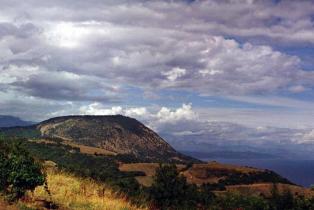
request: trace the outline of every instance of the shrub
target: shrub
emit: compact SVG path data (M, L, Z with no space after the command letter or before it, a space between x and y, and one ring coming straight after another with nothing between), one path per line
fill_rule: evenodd
M220 187L219 185L211 184L202 184L199 189L198 197L199 196L198 200L201 206L205 207L205 208L210 206L213 202L214 197L215 199L215 194L211 191L215 190Z
M0 191L5 194L10 201L18 199L24 196L27 190L34 190L36 186L42 185L45 181L45 177L41 170L41 165L33 159L33 158L22 146L21 142L17 141L11 142L0 140Z
M240 194L236 193L227 193L227 194L216 199L216 205L217 209L230 210L235 210L239 209L244 210L270 210L269 206L266 200L265 201L262 197L252 196L244 196ZM283 210L285 209L280 209Z
M191 185L187 183L186 178L180 175L179 174L175 165L162 165L156 170L156 174L154 177L154 182L150 189L150 198L153 204L156 208L163 209L193 209L196 207L198 199L198 193L196 185Z
M270 202L273 210L280 210L284 209L286 210L293 209L294 205L294 198L292 194L289 190L285 190L283 193L279 193L278 189L276 184L274 184L272 189L271 191L271 195Z

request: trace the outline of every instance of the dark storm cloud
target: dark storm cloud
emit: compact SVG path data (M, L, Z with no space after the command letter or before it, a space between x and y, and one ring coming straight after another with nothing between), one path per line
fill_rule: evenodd
M96 78L86 78L86 77L64 72L44 72L39 74L33 75L26 81L21 81L12 83L12 85L16 87L16 90L38 97L58 100L77 101L87 101L114 102L118 102L118 96L114 95L110 96L108 93L113 93L116 91L114 89L105 85L104 81L100 81ZM88 91L93 90L93 93Z

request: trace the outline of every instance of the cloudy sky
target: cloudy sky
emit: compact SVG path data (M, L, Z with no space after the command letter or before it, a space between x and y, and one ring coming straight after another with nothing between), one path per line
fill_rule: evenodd
M0 0L0 114L14 115L29 120L38 121L59 115L82 114L122 114L138 118L154 129L161 132L171 128L171 134L184 135L208 132L214 127L221 133L224 128L237 125L259 132L269 127L275 127L289 130L290 136L284 138L291 142L311 142L314 137L314 40L314 1L264 0L225 0L173 1L117 0L65 0L43 1L38 0L6 1ZM277 132L269 131L265 138L271 139L270 135ZM223 122L220 127L211 125L218 122Z

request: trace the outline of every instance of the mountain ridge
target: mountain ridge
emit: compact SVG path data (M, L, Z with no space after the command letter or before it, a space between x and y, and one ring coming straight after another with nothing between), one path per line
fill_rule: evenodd
M41 138L56 139L68 142L104 149L118 154L127 155L131 155L141 160L150 162L152 161L159 162L200 162L200 161L191 157L184 155L177 151L168 143L155 132L136 119L120 115L70 115L68 116L62 116L48 119L28 128L36 130Z

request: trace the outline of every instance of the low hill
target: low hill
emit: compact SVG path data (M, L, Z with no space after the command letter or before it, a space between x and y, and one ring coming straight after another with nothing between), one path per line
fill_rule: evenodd
M277 174L273 171L248 167L225 164L222 164L214 161L212 162L204 163L200 164L186 165L178 164L177 167L181 174L186 177L188 182L199 185L206 184L213 184L219 186L247 185L259 183L281 183L290 185L294 185L293 183ZM146 176L137 176L136 178L139 183L145 186L149 186L152 184L156 169L159 167L159 163L132 163L128 164L121 164L119 167L120 170L124 172L143 172Z

